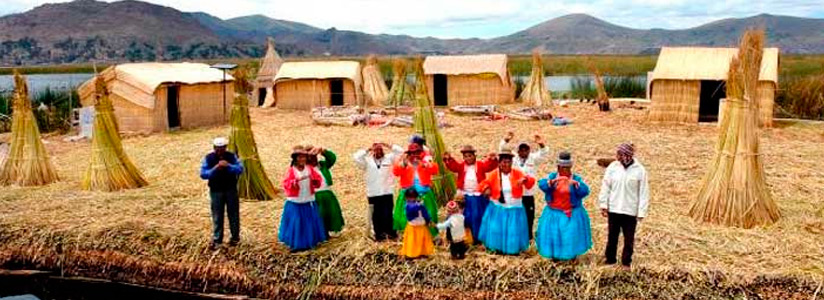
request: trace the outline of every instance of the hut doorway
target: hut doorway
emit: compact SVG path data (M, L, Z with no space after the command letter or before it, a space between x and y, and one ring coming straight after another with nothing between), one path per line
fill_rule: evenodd
M168 127L171 129L180 127L179 104L179 96L180 86L167 86L167 109Z
M266 92L267 94L266 88L259 88L258 93L258 106L263 106L264 102L265 104Z
M443 74L434 74L433 79L434 101L434 106L447 106L448 102L447 75Z
M330 105L333 106L344 106L344 95L343 80L330 80L330 98L331 96Z
M726 87L724 81L708 80L702 80L700 86L699 118L699 122L714 122L718 120L720 100L726 97Z

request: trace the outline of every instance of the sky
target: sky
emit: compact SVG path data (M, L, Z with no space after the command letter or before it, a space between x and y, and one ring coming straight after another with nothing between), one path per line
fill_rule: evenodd
M142 0L148 2L168 6L187 12L202 11L224 19L255 14L261 14L274 18L299 22L326 29L332 27L339 29L360 31L369 33L406 34L419 37L432 36L442 38L488 38L511 34L550 19L572 13L586 13L615 24L627 27L642 29L656 28L673 29L689 28L720 19L746 17L764 13L815 18L824 18L824 5L821 0L611 0L574 1L568 0L325 0ZM1 0L0 15L23 12L45 3L66 2L61 0Z

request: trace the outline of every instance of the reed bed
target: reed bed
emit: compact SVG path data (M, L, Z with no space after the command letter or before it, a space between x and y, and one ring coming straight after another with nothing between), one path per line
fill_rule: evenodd
M616 108L611 114L594 114L593 106L556 107L556 113L576 119L575 124L562 127L548 126L546 122L490 121L446 115L453 127L441 129L445 149L456 151L461 145L472 144L482 152L494 151L500 138L510 129L518 136L544 135L553 154L568 149L577 157L575 169L592 188L592 195L583 202L592 219L594 248L574 266L556 264L539 257L533 247L520 257L492 256L474 248L466 261L451 261L446 246L439 247L432 258L407 262L395 255L400 243L375 243L367 237L367 204L362 173L348 155L379 140L403 145L413 130L408 128L334 128L315 126L305 112L251 108L252 126L264 168L272 179L279 180L289 164L290 146L296 141L335 146L341 157L335 171L335 186L347 223L343 234L312 251L292 255L275 241L284 201L281 194L272 201L245 201L241 203L241 246L213 252L207 250L211 225L206 183L198 177L197 169L202 156L210 151L212 137L227 133L227 126L128 138L122 144L151 184L143 189L109 193L80 191L79 187L87 145L65 142L59 137L49 138L47 147L63 180L39 188L3 187L0 192L0 266L50 269L72 274L204 292L243 294L264 298L316 298L387 299L403 297L410 299L454 298L496 299L651 299L810 299L824 281L824 159L820 160L823 126L809 123L782 123L761 132L763 165L783 217L773 225L745 229L701 224L687 216L688 206L712 157L718 130L715 125L660 126L646 122L646 111ZM635 271L625 273L599 264L606 239L606 220L599 215L596 204L603 170L595 160L613 155L616 144L631 139L651 176L651 214L640 224L636 237ZM550 163L539 167L539 174L547 174L554 169ZM545 204L539 200L538 213Z
M779 111L778 115L799 118L818 120L824 120L824 65L821 69L821 74L806 76L782 76L776 101L776 105Z

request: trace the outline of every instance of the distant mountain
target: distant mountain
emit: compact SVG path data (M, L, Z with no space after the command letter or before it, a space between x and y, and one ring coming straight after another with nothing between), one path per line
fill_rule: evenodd
M527 53L536 48L554 54L655 54L662 46L679 45L733 46L746 28L766 28L769 45L779 47L783 53L824 53L824 20L762 14L748 18L720 20L689 29L675 30L652 29L644 30L618 26L585 14L576 14L559 17L509 35L490 39L452 39L420 38L403 35L370 34L333 28L323 29L301 23L255 15L224 20L201 12L181 12L172 8L131 0L108 3L91 0L77 0L72 2L39 6L27 12L0 17L0 65L70 63L91 61L137 61L223 58L230 57L261 57L266 36L275 37L278 50L282 56L397 54Z

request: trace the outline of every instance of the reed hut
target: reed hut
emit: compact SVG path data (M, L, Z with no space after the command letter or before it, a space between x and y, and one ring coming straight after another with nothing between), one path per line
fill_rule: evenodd
M254 84L254 88L252 98L255 104L253 105L264 106L266 102L274 103L273 91L274 78L283 63L283 61L276 51L273 37L267 40L267 48L264 56L261 60L259 69Z
M486 55L450 56L427 56L423 64L423 68L429 96L433 101L435 106L474 105L504 104L514 102L515 94L511 76L507 68L508 58L503 54L490 54Z
M99 76L107 85L120 132L139 133L160 132L175 129L187 129L199 127L226 124L229 118L234 93L230 75L226 75L226 82L223 82L224 72L199 63L133 63L113 66L101 72ZM95 104L95 77L78 87L78 91L82 106L91 106ZM226 97L222 94L225 89Z
M359 62L353 61L312 61L308 62L287 62L283 64L274 79L274 103L263 105L267 107L274 106L285 109L310 110L314 107L346 106L363 105L361 68Z
M652 105L649 120L659 122L673 122L692 123L717 121L719 116L721 100L726 98L726 83L731 60L737 55L738 48L667 47L663 47L650 81L651 99ZM775 48L765 48L761 62L757 99L759 122L761 126L772 126L773 107L778 83L779 49Z

